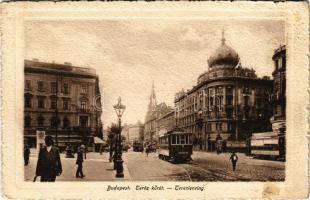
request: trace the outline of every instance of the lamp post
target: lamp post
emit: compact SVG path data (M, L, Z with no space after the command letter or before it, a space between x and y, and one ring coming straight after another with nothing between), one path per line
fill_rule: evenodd
M203 112L201 108L200 108L197 113L198 115L197 123L198 127L198 131L199 145L199 149L202 150L202 137L201 137L203 125L203 120L202 116Z
M119 127L118 132L116 136L115 153L115 161L114 165L116 166L116 172L117 170L116 177L118 178L122 178L124 177L123 170L122 150L121 129L121 118L125 110L126 106L122 105L121 102L121 97L118 98L118 103L112 107L114 108L118 118L118 123Z

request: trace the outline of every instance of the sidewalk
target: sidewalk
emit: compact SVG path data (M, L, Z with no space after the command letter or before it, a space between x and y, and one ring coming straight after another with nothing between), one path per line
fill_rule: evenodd
M98 153L87 153L86 158L83 164L83 171L85 175L83 179L75 177L77 166L75 163L76 159L76 153L74 158L65 158L65 154L61 154L61 157L63 172L61 176L57 177L56 181L118 181L131 180L131 176L130 176L128 168L125 162L123 164L124 172L124 178L115 178L116 170L113 170L113 162L110 163L108 159L109 156L108 153L104 153L101 155ZM30 156L30 164L24 167L25 171L25 181L32 181L35 173L35 169L37 161L37 157L35 153Z

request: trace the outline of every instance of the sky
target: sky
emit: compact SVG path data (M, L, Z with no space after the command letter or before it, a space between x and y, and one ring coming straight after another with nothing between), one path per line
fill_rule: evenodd
M285 22L278 20L250 19L234 20L188 19L123 19L111 20L82 20L26 21L25 26L25 59L39 59L39 61L60 63L69 62L74 66L94 68L99 76L99 84L102 97L103 113L102 118L105 128L117 120L113 105L117 103L117 99L121 95L122 103L127 106L121 121L128 124L144 120L148 105L152 86L152 82L154 82L157 99L157 103L164 102L172 107L174 98L176 92L189 89L196 85L198 76L208 70L207 60L221 43L222 30L225 30L226 44L234 49L239 55L243 67L253 68L260 77L266 75L270 77L274 67L272 57L274 50L285 43Z

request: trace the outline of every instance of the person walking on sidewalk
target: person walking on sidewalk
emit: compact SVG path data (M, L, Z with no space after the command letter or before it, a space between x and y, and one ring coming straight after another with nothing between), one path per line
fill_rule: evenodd
M24 146L24 164L26 167L29 163L30 150L27 144Z
M236 165L238 160L238 157L235 152L232 152L231 157L230 155L230 159L232 163L233 171L237 170L236 169Z
M55 182L56 178L56 176L60 176L62 172L62 166L60 158L60 154L58 148L53 146L54 143L52 138L53 137L49 135L45 137L45 147L41 148L39 153L36 170L36 174L35 178L36 180L36 177L41 176L41 182Z
M112 144L110 144L109 153L109 162L113 162L112 161L114 157L113 153L114 155L114 145Z
M82 178L86 176L83 173L83 151L84 149L81 145L78 149L76 164L78 165L76 173L76 178Z
M150 150L148 145L145 150L146 152L147 158Z

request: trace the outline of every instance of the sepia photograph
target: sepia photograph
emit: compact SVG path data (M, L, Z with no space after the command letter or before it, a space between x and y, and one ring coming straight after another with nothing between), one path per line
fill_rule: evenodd
M25 22L24 101L24 138L25 180L30 181L39 176L41 181L111 181L119 179L134 181L285 181L286 105L286 53L285 24L283 20L141 20L122 20L44 21L37 20Z

